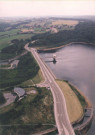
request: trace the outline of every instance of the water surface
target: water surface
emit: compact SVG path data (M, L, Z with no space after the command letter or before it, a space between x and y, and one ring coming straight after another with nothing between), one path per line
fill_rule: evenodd
M73 45L67 46L65 47L60 49L53 53L54 52L44 53L40 53L41 57L47 64L56 76L57 78L67 80L71 82L72 83L86 95L92 103L94 108L94 117L95 119L95 47L87 45L75 44L71 44ZM92 125L88 132L88 135L95 135L95 120L94 118ZM56 54L56 58L57 62L54 64L52 61L53 58L52 58L54 54Z

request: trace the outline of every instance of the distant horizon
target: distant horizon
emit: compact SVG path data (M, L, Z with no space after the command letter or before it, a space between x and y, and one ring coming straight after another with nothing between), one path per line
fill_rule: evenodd
M64 16L60 15L50 15L52 16L49 15L47 16L7 16L1 17L0 15L0 18L40 18L53 17L63 17L66 18L64 17L69 18L71 17L72 18L75 17L73 18L80 17L95 17L95 15L75 15L77 16L71 15L62 15Z
M32 0L29 1L25 0L19 1L13 0L15 1L9 1L11 0L8 1L4 0L6 1L1 0L0 3L0 17L19 17L17 16L26 17L36 17L53 16L91 16L95 15L95 0L66 0L68 1L64 0L55 0L47 1L49 0L45 1L47 0L44 1L40 0L36 1Z

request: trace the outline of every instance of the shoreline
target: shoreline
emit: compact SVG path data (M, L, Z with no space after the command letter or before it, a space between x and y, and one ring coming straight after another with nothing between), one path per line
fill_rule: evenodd
M82 103L81 105L83 109L83 111L84 111L82 116L77 120L75 122L71 123L73 127L73 125L78 125L78 126L74 128L75 132L83 132L81 133L85 132L86 134L89 129L89 126L91 123L93 119L93 106L90 100L85 96L83 92L82 92L75 86L71 83L67 81L68 85L71 84L77 91L84 99L87 105L87 107L86 105L84 109L82 105ZM94 47L95 44L91 43L83 42L70 42L70 43L57 47L45 49L37 49L38 52L48 51L52 50L50 51L57 51L55 50L60 49L66 46L68 46L74 44L78 44L89 45L93 45ZM84 117L87 117L85 116L87 111L89 111L90 109L90 113L86 121L84 123L83 121ZM80 104L81 102L79 99ZM77 95L75 92L76 96L77 96Z
M72 124L72 126L79 124L78 125L77 127L74 127L74 131L83 132L85 131L85 133L89 130L89 126L93 119L93 106L91 102L84 94L84 93L79 90L76 86L71 83L72 82L67 81L68 86L69 84L74 87L77 91L84 99L87 105L85 108L83 108L84 113L83 114L79 119L74 122L70 123ZM86 117L88 117L88 118L84 123L83 120L85 116L87 110L90 110L90 115ZM79 99L80 103L81 103L81 102ZM76 95L77 97L77 94Z
M87 104L87 107L91 108L92 106L93 108L91 101L86 97L82 91L81 91L74 85L70 82L69 81L67 82L75 88L79 93L80 93L81 97L82 95L85 100Z
M82 95L85 100L87 104L87 108L92 108L92 115L91 115L89 120L87 122L85 126L81 124L79 126L79 127L76 127L78 128L74 130L81 130L82 128L82 131L84 127L85 128L91 121L93 117L93 107L91 103L88 99L83 93L84 92L81 92L78 88L68 81L67 80L68 85L71 84L80 94L81 95ZM72 44L74 43L78 43L78 44L82 43L83 44L83 42L73 42L62 46L60 46L60 48L58 47L56 48L52 48L53 50L56 49L60 49L61 48ZM80 120L81 122L84 117L83 115L82 117L73 123L70 124L73 124L80 123L80 122ZM84 43L84 44L88 44L89 43ZM51 49L51 48L49 49L50 51ZM80 127L81 125L83 127ZM91 42L91 44L92 44L92 43ZM52 72L52 71L51 70L51 72ZM64 81L65 81L65 80L64 79ZM77 97L77 94L76 95ZM83 122L83 124L84 124L84 123Z
M87 131L88 131L93 119L93 106L90 100L85 96L83 92L82 92L74 85L68 81L67 80L63 80L57 79L60 81L62 81L68 84L69 87L71 87L71 91L73 91L77 97L80 103L83 110L83 114L78 118L74 121L72 122L71 123L72 126L74 130L77 134L78 135L82 135L87 133ZM84 101L84 106L81 101L82 99L83 98L85 102ZM81 94L81 98L79 98L80 96ZM82 133L80 134L77 133Z
M91 45L95 45L95 44L91 43L83 42L70 42L70 43L62 45L62 46L50 48L44 49L38 49L36 50L40 52L41 51L57 51L55 50L60 49L66 46L68 46L74 44L82 44L87 45L85 44Z

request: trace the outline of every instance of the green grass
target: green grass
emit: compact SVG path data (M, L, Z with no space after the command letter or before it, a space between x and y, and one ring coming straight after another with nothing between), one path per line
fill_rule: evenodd
M47 30L42 30L42 27L38 28L34 28L34 32L37 33L45 33L46 31Z
M82 117L83 113L83 111L80 101L77 96L73 91L73 90L69 85L67 82L59 80L56 80L57 83L60 87L64 95L66 102L67 110L70 121L70 122L74 122L78 120Z
M20 34L16 35L12 35L14 36L11 35L10 37L1 38L0 41L0 50L10 45L11 44L11 40L16 39L25 39L30 38L34 35L32 34Z
M24 82L19 85L21 86L25 86L23 87L30 85L32 85L40 83L44 81L44 78L40 69L37 74L35 74L37 75L32 78L26 81L24 81Z
M0 68L5 68L10 67L10 64L6 64L8 65L0 65Z
M39 132L48 128L52 127L54 126L48 126L48 124L55 124L54 116L53 111L53 100L51 92L49 91L45 88L35 88L37 92L36 94L31 94L26 96L25 98L18 102L15 102L15 103L13 106L9 105L7 110L6 108L8 107L4 107L2 112L0 109L0 124L11 124L11 125L15 124L19 124L21 125L16 125L9 127L1 127L0 131L0 135L11 135L9 134L16 135L30 135L35 132ZM47 124L47 126L43 126L43 124ZM26 125L29 124L31 125Z
M37 32L40 32L42 30L41 26L40 28L35 28L33 29Z
M16 54L14 53L9 54L11 53L0 53L0 58L1 60L5 60L10 59L16 57Z
M0 109L0 115L4 113L9 112L13 107L14 109L14 103L11 104L5 107L1 108Z
M77 96L83 108L83 111L87 105L87 103L85 99L79 92L75 87L68 83L71 88Z
M18 29L11 29L13 30L2 32L0 32L0 36L1 36L4 35L2 36L6 35L10 35L17 34L17 32L21 31Z

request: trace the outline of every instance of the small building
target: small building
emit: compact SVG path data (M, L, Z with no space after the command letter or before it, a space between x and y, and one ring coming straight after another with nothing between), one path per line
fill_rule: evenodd
M19 98L24 97L26 93L24 89L17 87L15 88L14 89L14 93L16 93L17 94Z
M53 62L55 65L56 61L56 55L53 55Z

